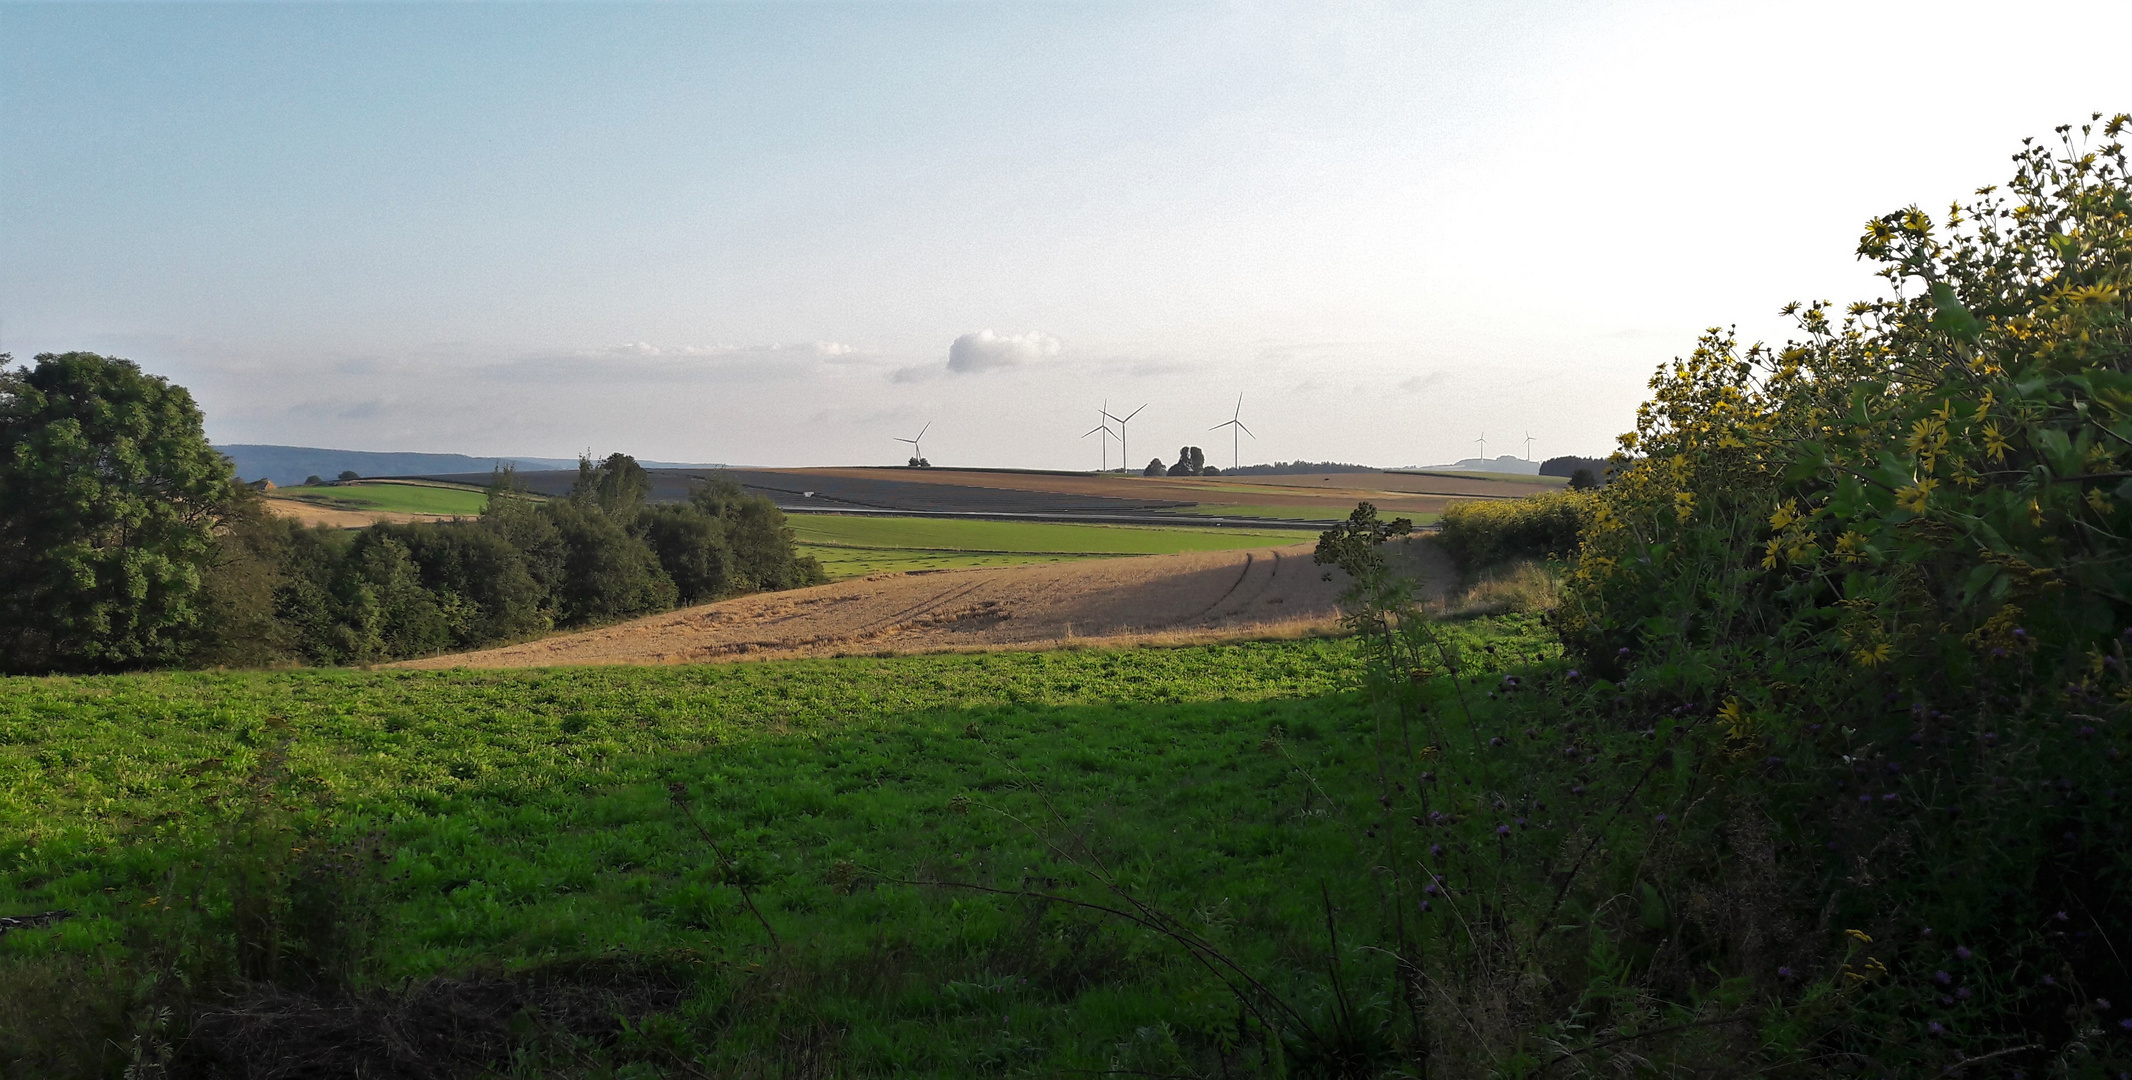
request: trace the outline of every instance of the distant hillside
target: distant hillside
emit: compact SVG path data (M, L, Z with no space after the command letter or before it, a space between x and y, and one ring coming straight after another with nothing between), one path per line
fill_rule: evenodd
M1493 459L1475 458L1465 459L1453 464L1427 466L1430 470L1481 472L1516 475L1540 475L1540 463L1510 455L1504 455Z
M310 475L334 480L342 471L353 471L364 477L483 473L507 464L526 471L576 469L576 458L512 457L477 457L458 454L375 452L258 444L228 444L217 448L234 463L237 475L248 482L264 478L282 486L302 484ZM689 463L641 462L645 467L698 467Z

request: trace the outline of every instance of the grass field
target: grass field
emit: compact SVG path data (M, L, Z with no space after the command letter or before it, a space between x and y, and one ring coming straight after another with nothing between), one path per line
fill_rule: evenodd
M998 566L1081 558L1221 550L1305 542L1315 537L1301 530L1138 526L831 515L790 515L787 520L805 553L819 558L832 577L840 579L887 571Z
M1338 506L1310 506L1205 503L1193 506L1164 512L1185 515L1226 517L1224 516L1282 519L1304 521L1335 520L1339 518L1329 516ZM1387 517L1406 517L1418 524L1434 523L1442 515L1434 513L1412 512L1387 513ZM1352 510L1352 505L1346 505L1346 510Z
M1184 1060L1259 1052L1233 1045L1240 1016L1222 984L1159 936L1085 908L967 888L1066 888L1084 849L1150 902L1173 907L1265 971L1322 949L1323 900L1365 907L1372 885L1350 873L1357 836L1332 817L1372 804L1368 709L1350 692L1355 662L1348 642L1322 639L1193 648L908 657L669 668L423 673L332 671L17 679L0 684L0 912L74 911L56 926L0 934L0 1060L61 1062L67 1052L115 1054L128 1043L128 1002L177 974L199 988L274 960L360 990L443 974L600 971L610 989L630 970L677 989L640 1009L616 1040L572 1043L564 1059L641 1071L573 1075L706 1075L817 1053L856 1074L1179 1072ZM1450 629L1486 665L1538 661L1554 654L1535 620L1513 616Z
M486 505L487 492L469 487L422 481L374 481L315 486L280 487L273 494L278 497L297 499L339 509L389 513L470 516L478 515Z

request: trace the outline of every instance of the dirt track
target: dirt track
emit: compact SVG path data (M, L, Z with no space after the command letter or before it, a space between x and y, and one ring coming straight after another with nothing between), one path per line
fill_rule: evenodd
M1323 581L1324 569L1311 563L1311 544L1285 547L1108 559L997 568L881 575L807 589L744 597L597 629L493 649L406 662L398 666L420 668L682 663L892 651L903 652L1207 639L1300 633L1333 625L1344 574ZM1441 584L1452 578L1448 562L1432 541L1408 545L1428 581Z

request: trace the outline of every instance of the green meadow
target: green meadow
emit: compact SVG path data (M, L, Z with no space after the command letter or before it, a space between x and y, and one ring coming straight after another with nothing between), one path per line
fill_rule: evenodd
M158 976L210 983L219 969L244 970L248 924L290 971L310 963L357 993L454 974L558 971L591 961L657 971L678 989L620 1039L578 1051L633 1076L720 1074L815 1039L852 1073L957 1076L1000 1071L1167 1073L1184 1061L1274 1052L1236 1044L1237 1002L1221 981L1159 934L1087 907L1047 900L1098 864L1144 901L1171 908L1266 972L1322 947L1323 902L1366 904L1372 884L1351 874L1357 833L1341 822L1378 793L1352 644L1321 639L1202 647L848 659L689 667L414 673L340 670L11 679L0 684L0 912L74 911L52 927L0 934L0 1060L49 1062L126 1042L124 1001ZM1490 664L1544 662L1556 651L1535 620L1513 616L1448 630ZM257 930L255 888L290 882L273 932ZM80 985L106 976L116 1005L81 1004ZM342 928L322 946L298 926ZM330 894L296 888L326 874Z
M1221 550L1308 542L1314 535L1301 530L1146 526L831 515L794 515L786 519L804 553L816 556L834 579L887 571L997 566L1099 557Z
M295 486L276 489L275 495L342 509L376 512L434 515L477 516L486 507L488 493L478 488L440 483L400 481L373 481L311 486Z

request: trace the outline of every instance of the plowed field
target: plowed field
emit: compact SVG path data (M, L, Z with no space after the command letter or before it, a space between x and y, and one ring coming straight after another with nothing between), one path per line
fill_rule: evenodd
M679 663L893 651L904 652L1208 639L1301 633L1332 627L1344 576L1312 564L1310 543L1289 546L964 570L879 575L807 589L749 596L511 646L407 662L401 666L426 668ZM1424 580L1440 586L1454 575L1434 541L1416 540L1405 547Z

